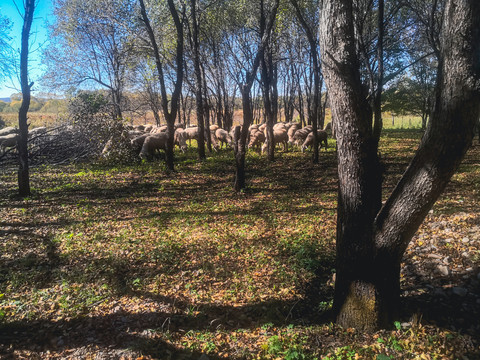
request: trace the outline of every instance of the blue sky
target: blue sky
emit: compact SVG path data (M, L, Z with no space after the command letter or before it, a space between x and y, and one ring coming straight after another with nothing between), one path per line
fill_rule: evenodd
M53 0L37 0L37 6L35 10L30 41L29 73L31 81L35 82L33 90L41 90L38 81L42 73L42 66L40 62L41 54L41 50L46 46L47 36L47 22L53 23ZM0 14L4 17L8 17L13 24L10 34L12 38L12 45L15 50L20 50L21 35L23 20L15 6L15 2L19 7L23 14L23 0L0 0ZM11 94L19 92L19 85L17 80L17 75L13 75L13 82L8 80L4 81L0 86L0 98L9 97Z

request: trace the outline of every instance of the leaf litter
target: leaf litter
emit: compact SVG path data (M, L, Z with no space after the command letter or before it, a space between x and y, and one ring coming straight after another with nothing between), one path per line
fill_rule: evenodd
M180 157L175 174L166 174L159 162L114 168L96 164L32 168L33 196L22 200L15 198L15 173L5 170L0 173L1 187L0 214L1 218L0 355L5 358L51 359L214 359L218 358L243 359L473 359L479 356L480 314L480 219L477 206L480 187L479 146L473 146L463 165L414 237L404 257L401 274L403 314L392 330L365 335L353 329L342 329L332 323L331 306L333 297L336 195L335 151L321 152L321 164L313 166L308 155L297 152L281 153L273 164L253 153L248 159L248 190L238 195L231 190L234 171L230 153L221 151L206 163L196 163L193 149ZM419 133L392 131L382 141L386 173L386 196L405 169L419 139Z

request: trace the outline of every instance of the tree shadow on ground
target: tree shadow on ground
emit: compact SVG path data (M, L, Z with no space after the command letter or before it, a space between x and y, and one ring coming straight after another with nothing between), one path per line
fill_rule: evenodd
M173 310L180 306L187 306L177 299L149 295L158 304L158 310L140 313L128 313L120 310L114 313L101 316L81 317L72 319L27 321L13 322L0 326L0 337L2 341L0 352L3 356L13 358L13 350L44 353L48 351L61 353L84 347L94 346L101 349L129 349L138 354L151 356L160 359L199 359L202 353L200 349L181 349L169 344L164 335L183 336L191 330L206 331L247 329L268 324L280 326L308 319L300 317L294 308L298 303L285 302L275 300L237 307L209 304L197 306L195 314L186 314ZM208 359L218 359L216 355L208 354ZM299 304L298 309L303 307Z

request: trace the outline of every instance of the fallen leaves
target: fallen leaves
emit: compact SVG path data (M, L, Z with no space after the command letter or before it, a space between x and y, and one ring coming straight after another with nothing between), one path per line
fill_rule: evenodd
M34 196L24 201L9 197L15 190L15 174L1 173L0 206L1 227L0 304L2 327L10 332L0 347L0 352L26 358L87 358L96 356L109 358L173 358L177 354L198 359L201 353L221 358L297 359L306 358L344 359L402 358L453 358L480 351L473 340L480 332L477 324L480 247L480 219L478 215L479 149L475 148L469 157L471 164L461 170L416 235L406 252L401 277L406 314L421 308L423 321L405 320L405 327L369 336L352 329L341 329L322 318L331 307L333 284L336 206L335 153L322 153L322 165L313 167L299 152L283 154L273 165L255 155L249 163L252 174L250 192L238 196L231 189L230 177L225 176L225 165L233 172L229 152L217 154L221 163L196 164L193 153L187 155L174 174L166 175L154 164L108 169L88 165L33 169ZM385 143L388 187L402 173L417 138ZM317 294L313 306L306 297L307 291Z

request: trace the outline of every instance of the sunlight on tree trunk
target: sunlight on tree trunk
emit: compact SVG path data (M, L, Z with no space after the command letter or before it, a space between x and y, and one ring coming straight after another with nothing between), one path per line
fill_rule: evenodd
M418 151L391 195L379 212L377 200L382 193L378 181L378 156L376 150L376 140L372 126L372 114L360 81L359 60L356 54L352 2L348 0L322 0L321 4L320 37L324 74L329 93L333 117L336 121L339 185L337 229L337 271L334 301L334 310L340 325L369 331L391 326L397 314L400 291L400 262L409 242L458 167L472 140L473 128L480 111L480 44L477 40L480 34L480 3L466 0L447 0L441 38L440 59L435 111Z
M31 96L30 92L33 85L33 83L29 83L28 74L29 37L35 9L35 0L28 0L25 2L24 15L23 17L24 21L22 32L20 63L20 77L22 93L22 103L19 112L18 120L19 122L20 137L17 145L19 157L18 183L20 196L28 196L31 192L30 187L28 153L27 143L28 139L28 131L27 116L30 104Z

